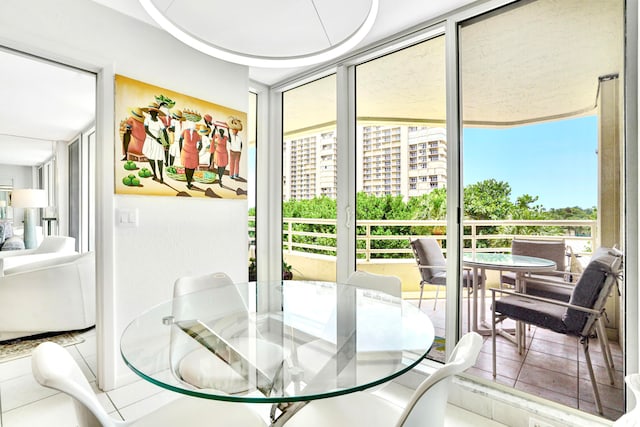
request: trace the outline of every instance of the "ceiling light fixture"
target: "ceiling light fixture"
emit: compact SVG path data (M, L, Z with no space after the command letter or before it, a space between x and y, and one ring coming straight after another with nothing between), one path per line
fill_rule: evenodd
M189 31L184 29L173 20L167 17L167 11L163 12L156 5L153 0L139 0L139 2L152 19L163 29L177 39L191 47L203 53L226 61L250 66L268 68L290 68L308 66L332 60L348 52L364 39L371 29L377 16L379 5L379 0L370 0L370 5L366 16L354 31L335 44L328 43L330 47L303 54L281 55L262 55L242 52L238 50L228 48L209 42ZM316 5L319 0L310 0L317 16L328 40L327 28L329 28L323 20ZM248 26L238 25L238 31L251 31ZM224 16L233 16L232 12L225 10ZM197 9L195 13L202 13L202 9ZM268 23L268 17L263 17L264 21ZM226 5L232 5L232 1Z

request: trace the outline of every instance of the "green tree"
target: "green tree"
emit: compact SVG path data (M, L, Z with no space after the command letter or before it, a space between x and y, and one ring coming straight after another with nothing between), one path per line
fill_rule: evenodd
M511 191L511 187L507 182L488 179L477 183L468 185L464 190L464 205L465 215L466 219L487 220L511 219L514 209L514 204L510 201Z
M413 216L415 220L441 220L446 219L447 193L446 188L436 188L417 199L419 201Z

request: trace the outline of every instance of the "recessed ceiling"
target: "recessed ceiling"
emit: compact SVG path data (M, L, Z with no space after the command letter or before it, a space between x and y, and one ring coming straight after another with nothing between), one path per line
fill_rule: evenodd
M216 0L206 1L206 6L196 7L202 2L195 0L180 0L183 9L192 8L193 13L208 19L207 32L229 25L239 25L246 30L248 39L236 41L238 49L243 42L245 47L253 51L265 52L272 48L275 36L254 37L252 22L259 19L265 24L267 29L272 25L274 35L278 34L282 31L295 28L296 19L284 20L285 24L279 23L282 17L291 16L282 2L300 3L301 0L280 0L276 3L272 2L258 2L246 0L240 1L241 4L254 5L254 9L246 8L246 13L240 16L230 16L219 11L226 11L229 3ZM375 23L366 37L355 49L366 46L410 28L448 12L471 3L476 0L458 0L436 1L414 0L379 0L379 9ZM329 29L335 39L339 39L346 31L339 29L350 16L361 16L362 1L315 0L314 3L321 9L338 7L340 15L334 22L335 28ZM98 3L151 25L158 26L144 10L137 0L92 0ZM253 67L249 67L249 77L253 80L270 86L290 76L303 72L305 68L284 68L280 69ZM289 44L294 47L300 48L298 41L305 40L297 35L292 37L287 36L284 44L280 41L276 44L281 46ZM160 6L169 4L170 0L154 0ZM269 7L265 13L257 7ZM214 8L214 3L222 3ZM261 23L260 28L265 28ZM249 39L251 44L247 45Z
M312 65L328 61L348 52L364 38L374 24L380 0L349 0L349 13L345 13L342 0L273 0L269 2L258 2L251 0L238 0L231 2L224 0L138 0L151 18L166 31L187 45L204 53L221 59L240 64L273 68ZM203 11L220 11L223 18L212 21L211 16Z
M0 102L0 164L32 166L38 165L49 159L53 153L54 141L70 141L94 122L95 110L95 76L89 73L8 51L0 50L0 82L2 82L2 102Z

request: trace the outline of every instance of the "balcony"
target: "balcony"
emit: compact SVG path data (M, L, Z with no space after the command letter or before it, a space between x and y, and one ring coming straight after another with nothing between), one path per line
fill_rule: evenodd
M594 414L596 410L585 364L575 339L533 328L527 332L528 348L521 356L514 345L498 336L498 377L493 380L491 365L491 339L487 337L480 358L470 372L482 380L503 385ZM420 278L408 240L447 229L445 221L357 221L357 268L361 270L398 276L402 282L403 298L417 304ZM580 220L566 221L464 221L464 251L510 252L510 241L514 238L563 239L586 265L591 250L597 246L597 221ZM336 245L335 220L326 219L284 218L283 223L283 258L293 266L294 278L309 280L335 280L335 265ZM603 359L596 341L591 346L593 363L606 419L617 419L623 412L624 397L623 374L623 354L618 339L621 321L618 295L611 295L607 304L607 331L615 363L615 385L609 385ZM441 290L437 306L434 310L435 287L425 285L422 309L432 319L438 336L444 336L446 291ZM487 271L487 287L499 287L499 272ZM398 230L390 234L380 235L382 227ZM462 310L461 326L466 330L466 310ZM446 242L446 234L434 236L441 242ZM491 304L488 299L484 306L489 310ZM324 232L313 231L321 226ZM460 306L466 308L466 300Z

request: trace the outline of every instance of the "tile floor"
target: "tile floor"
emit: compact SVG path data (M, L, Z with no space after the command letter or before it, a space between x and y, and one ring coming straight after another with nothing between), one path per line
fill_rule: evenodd
M31 357L25 357L0 364L0 427L77 427L72 400L66 395L40 386L31 375ZM91 330L83 334L85 341L80 344L67 347L82 369L96 391L99 400L112 417L119 419L134 419L149 412L166 402L177 397L175 393L163 390L143 380L137 381L112 391L106 392L99 391L95 386L96 361L95 338L95 330ZM448 406L446 417L446 427L501 427L498 423L481 417L451 405Z
M497 336L497 382L592 414L597 414L590 380L581 345L574 338L565 336L539 328L532 327L527 333L527 348L522 355L518 354L517 348L505 338ZM605 418L615 420L624 413L624 381L622 352L619 343L610 342L615 366L614 385L610 383L598 341L594 339L590 341L589 347ZM477 364L467 372L494 382L492 375L492 348L491 337L487 336ZM444 302L438 301L438 306L434 312L432 300L425 300L420 308L432 319L437 335L444 336L445 318ZM466 302L464 308L463 328L466 328ZM486 306L489 311L490 302Z

